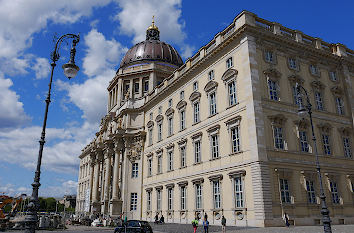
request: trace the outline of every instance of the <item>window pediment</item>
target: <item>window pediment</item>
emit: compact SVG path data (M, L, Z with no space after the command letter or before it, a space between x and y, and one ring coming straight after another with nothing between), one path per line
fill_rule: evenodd
M332 93L335 95L339 96L343 94L343 92L342 88L338 86L335 86L331 88Z
M264 75L268 78L280 79L279 78L281 77L281 73L276 69L272 68L268 69L267 69L263 71Z
M206 92L209 92L213 90L217 89L218 83L212 80L208 82L204 88L205 93Z
M211 127L207 129L207 131L209 134L215 132L219 132L220 127L219 123L218 125L211 126Z
M341 127L337 129L339 130L337 131L339 131L341 135L346 136L350 136L348 135L352 134L352 129L349 127Z
M246 171L244 170L240 170L236 171L233 171L228 173L229 177L232 178L238 176L245 176L246 175Z
M197 179L193 179L191 182L194 184L199 184L204 183L204 178L195 178Z
M315 89L322 90L326 87L325 86L322 82L318 81L313 81L312 83L311 81L311 86Z
M211 181L222 180L223 179L223 175L221 174L217 175L213 175L208 177L209 180Z
M294 123L296 125L300 128L303 129L307 129L309 126L310 125L309 120L302 118L304 119L299 120L295 120Z
M295 75L291 75L288 77L289 81L293 84L297 83L302 84L304 83L304 79L298 75L294 74Z
M199 132L195 134L190 137L194 140L199 139L200 139L202 135L202 132Z
M165 113L166 116L170 116L174 114L174 109L170 107L170 108L167 109Z
M164 117L160 114L155 118L156 123L157 122L158 122L162 121Z
M174 188L175 184L173 183L169 183L171 184L166 184L165 186L167 189Z
M150 120L147 124L147 128L150 128L154 126L154 122Z
M190 95L189 99L191 99L189 100L193 102L200 99L201 95L201 93L197 91L195 91Z
M167 151L168 150L172 150L174 148L174 144L172 143L170 143L170 144L166 146Z
M269 119L271 120L272 124L276 124L281 125L285 123L286 122L286 118L285 116L281 114L277 114L277 115L268 116Z
M177 183L179 186L184 187L188 185L188 181L182 181Z
M181 110L186 108L187 102L185 100L181 100L177 103L176 108L179 110Z
M156 186L155 189L158 190L162 190L163 188L163 186L161 184L160 186Z
M329 133L330 129L331 131L332 126L328 123L321 123L316 126L323 132Z
M187 139L185 138L183 138L176 143L181 147L186 145L187 141Z
M225 71L221 78L224 82L226 82L231 79L236 77L238 73L238 71L234 69L229 69Z

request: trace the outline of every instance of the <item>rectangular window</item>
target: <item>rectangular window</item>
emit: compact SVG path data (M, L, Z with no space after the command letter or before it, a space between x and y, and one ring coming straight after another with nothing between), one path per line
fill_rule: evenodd
M150 81L146 80L144 82L144 92L148 92L149 88L149 82Z
M162 173L162 154L159 154L158 157L157 166L157 170L158 174Z
M216 93L214 92L212 93L210 93L209 96L209 104L210 116L215 115L217 113L216 106Z
M276 100L277 102L279 98L278 97L277 84L276 82L272 80L268 80L269 97L272 100Z
M138 176L138 163L133 163L132 166L132 178L137 178Z
M149 158L148 161L148 176L152 176L152 158Z
M291 199L290 196L288 180L286 179L280 179L280 185L281 199L283 203L291 203Z
M325 134L322 134L323 146L324 154L327 155L331 155L331 153L330 140L329 135Z
M229 100L229 106L235 105L237 103L236 90L236 85L235 81L233 81L228 84Z
M147 192L147 210L150 211L151 209L151 192Z
M181 110L183 111L180 111L180 129L181 131L185 129L185 110Z
M306 131L299 131L299 133L300 147L302 152L309 152L309 147L307 138L307 134Z
M198 89L198 82L197 81L193 83L193 91L197 91Z
M299 95L297 90L296 86L293 86L293 93L294 103L299 106L303 106L303 100L301 95Z
M234 180L234 192L235 204L235 208L243 208L244 206L243 186L243 182L242 177L235 177Z
M148 144L149 146L153 144L152 138L153 134L153 130L151 126L148 130L148 140L149 140Z
M209 80L213 80L214 78L214 70L210 70L212 71L209 71L208 76Z
M211 138L211 143L212 155L212 159L218 158L219 156L219 150L218 139L218 135L216 134L212 135L211 134L210 140Z
M202 209L202 188L201 184L196 184L195 187L195 195L196 193L195 200L196 200L195 204L196 204L195 208L198 209Z
M173 169L173 151L168 151L168 171L172 171Z
M161 197L162 199L161 191L159 188L156 193L157 197L157 210L161 210Z
M157 124L158 132L158 141L161 141L162 139L162 122L161 122Z
M344 115L344 106L343 99L340 97L336 97L336 101L337 113L341 115Z
M194 151L195 159L195 163L200 163L201 161L201 152L200 141L195 141L194 144Z
M292 69L297 69L297 64L296 59L292 58L290 58L288 59L289 67Z
M265 51L265 60L268 62L273 63L274 62L273 53L272 51Z
M316 204L316 199L314 186L314 182L309 180L306 180L306 186L308 199L308 203L315 204Z
M315 94L315 98L316 106L317 110L324 110L323 103L322 95L321 92L316 91Z
M232 57L231 57L227 59L226 62L226 68L228 69L232 67L233 67L233 61Z
M139 84L140 83L136 82L134 84L134 91L135 93L139 93Z
M344 152L344 156L347 158L352 158L352 153L350 139L349 137L343 137L343 142Z
M275 148L280 149L284 149L284 145L283 138L282 129L281 127L273 126L274 140L274 142Z
M337 75L335 71L330 71L329 74L330 80L333 81L337 81Z
M183 100L184 98L184 91L181 91L180 94L180 100Z
M217 209L221 208L221 199L220 186L220 182L218 179L217 181L213 181L213 203L214 209Z
M184 186L182 186L180 190L181 190L181 201L180 199L181 203L181 210L185 210L186 208L186 187Z
M137 210L137 193L131 193L131 199L130 206L130 210L133 211Z
M169 99L168 104L169 109L171 106L172 108L172 99Z
M330 186L332 199L332 203L335 204L339 204L340 202L340 200L338 192L337 183L333 181L330 181Z
M318 70L317 66L316 66L312 64L310 66L310 70L311 74L316 75L318 75Z
M185 146L184 146L180 148L181 158L181 168L187 167L186 166L186 150Z
M173 190L172 188L168 188L168 210L173 210Z
M129 83L128 85L127 83L125 86L125 93L127 93L129 91L130 87Z
M235 153L240 151L240 139L239 130L239 126L232 128L231 131L231 135L232 149L232 153Z
M174 135L173 134L173 119L174 118L170 117L168 119L168 136Z
M194 123L198 123L200 120L200 107L199 102L197 102L193 104L194 114Z

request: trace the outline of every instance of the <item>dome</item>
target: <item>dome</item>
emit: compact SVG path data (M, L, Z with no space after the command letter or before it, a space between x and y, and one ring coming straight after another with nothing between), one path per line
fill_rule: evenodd
M158 28L154 24L154 20L147 30L146 33L146 40L138 43L128 50L128 51L125 55L120 64L120 68L128 66L128 65L143 61L160 61L168 63L175 65L179 67L183 64L183 61L178 53L175 48L168 44L159 40L159 32Z

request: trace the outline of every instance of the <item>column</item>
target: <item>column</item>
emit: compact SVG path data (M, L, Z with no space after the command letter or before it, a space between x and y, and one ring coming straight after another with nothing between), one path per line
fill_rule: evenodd
M122 139L118 138L114 140L114 148L115 156L114 160L113 177L113 186L111 203L110 214L111 216L115 216L121 214L122 210L122 201L119 196L119 185L120 165L120 161L122 146Z
M103 153L99 150L95 150L94 153L95 153L94 176L93 190L92 199L92 212L95 213L100 212L100 208L99 210L100 205L99 194L98 195L99 181L100 163L99 159L101 155L99 154Z
M109 203L109 190L110 186L111 168L111 157L113 153L112 142L107 140L104 144L105 144L105 156L106 170L104 187L103 206L103 213L107 214L108 213Z

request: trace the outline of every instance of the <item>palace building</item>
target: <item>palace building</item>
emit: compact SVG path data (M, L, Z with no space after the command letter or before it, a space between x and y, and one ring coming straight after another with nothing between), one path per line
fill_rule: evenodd
M222 214L226 217L228 225L265 227L283 225L282 215L285 211L294 225L314 225L322 223L320 200L320 183L316 172L314 144L312 140L311 122L308 116L298 117L299 106L305 103L305 96L299 96L295 90L296 82L307 90L312 107L313 123L327 204L333 224L354 224L354 162L353 157L354 95L354 51L341 44L333 44L261 18L250 12L242 11L231 24L184 62L175 48L159 39L160 31L154 23L146 30L146 40L134 45L125 55L116 74L108 84L108 111L101 124L94 140L83 149L80 158L76 212L80 215L103 214L115 217L123 214L129 218L153 221L156 214L163 215L166 222L189 223L197 216L202 217L206 214L211 225L220 225Z

